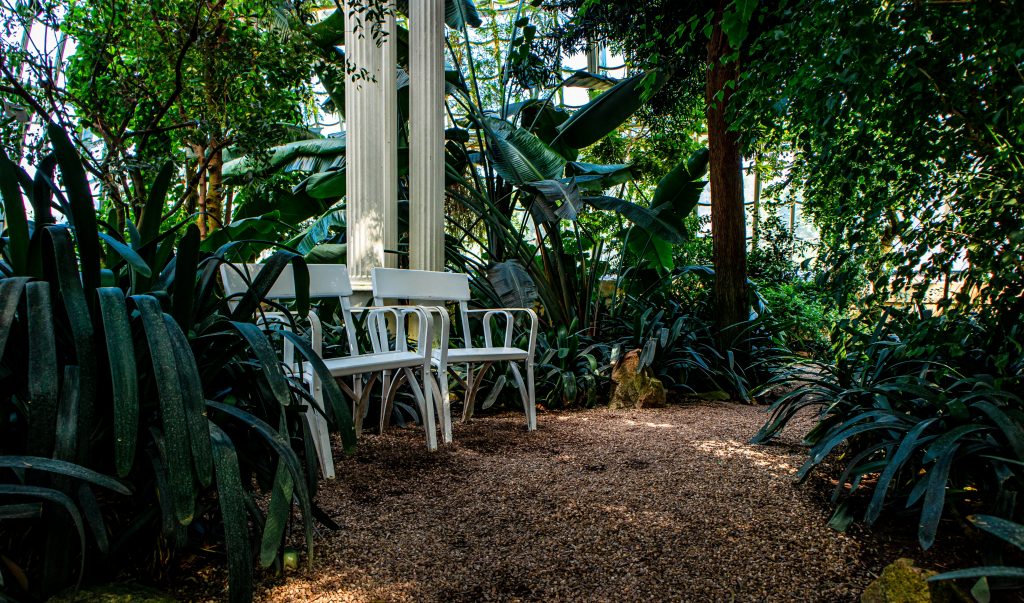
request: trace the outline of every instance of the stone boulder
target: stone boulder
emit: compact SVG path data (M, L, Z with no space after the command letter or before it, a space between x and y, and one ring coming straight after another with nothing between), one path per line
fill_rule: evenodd
M609 405L609 409L625 409L658 407L665 405L666 393L664 385L656 378L651 375L649 369L640 369L640 350L636 349L627 353L621 362L613 369L611 377L612 387Z

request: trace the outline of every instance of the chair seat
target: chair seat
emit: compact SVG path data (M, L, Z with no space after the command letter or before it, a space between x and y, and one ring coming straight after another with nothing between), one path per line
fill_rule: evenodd
M513 361L526 359L529 355L527 351L519 348L509 347L485 347L481 348L454 348L448 350L447 360L449 364L500 361ZM433 355L436 361L440 356L440 350L434 350Z
M388 352L362 355L331 358L325 358L324 363L333 376L340 377L369 372L409 367L423 366L424 358L416 353L407 351L405 352Z

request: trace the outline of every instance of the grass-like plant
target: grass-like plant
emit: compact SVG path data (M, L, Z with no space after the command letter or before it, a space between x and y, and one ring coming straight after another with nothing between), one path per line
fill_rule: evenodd
M873 322L863 319L844 323L834 346L835 360L830 363L802 359L773 379L772 385L797 384L797 388L781 396L771 407L771 417L752 440L762 444L777 435L795 415L807 410L818 411L818 423L805 437L810 448L807 460L796 476L801 480L830 456L840 457L843 466L833 498L835 502L870 483L871 493L862 516L868 525L877 521L884 510L912 509L918 516L920 546L927 549L934 543L941 521L956 501L998 514L1013 514L1015 492L1019 489L1024 452L1024 411L1020 396L1020 364L1000 362L1002 355L987 347L994 333L966 319L902 317L892 310ZM1003 334L1006 345L1013 345L1013 334Z
M0 538L0 595L22 599L40 599L83 578L100 579L129 565L155 559L164 565L173 554L199 544L225 544L231 601L251 600L254 564L266 567L279 563L287 528L298 504L310 560L318 465L303 413L325 412L347 446L355 445L352 421L340 391L307 345L297 336L261 330L253 320L269 287L289 262L300 279L306 272L302 257L284 250L274 254L232 311L219 294L216 271L238 243L229 242L214 253L202 253L196 227L186 224L161 231L161 213L173 172L167 167L152 184L144 211L126 226L127 238L96 216L91 189L79 156L64 131L52 124L46 129L54 152L42 160L33 178L6 157L0 157L0 185L6 222L0 267L0 521L5 525ZM295 383L279 363L274 337L291 337L298 350L323 373L328 409L314 409L302 383ZM298 299L295 310L301 315L309 299ZM269 504L258 504L258 493L269 492ZM67 221L59 224L54 209Z

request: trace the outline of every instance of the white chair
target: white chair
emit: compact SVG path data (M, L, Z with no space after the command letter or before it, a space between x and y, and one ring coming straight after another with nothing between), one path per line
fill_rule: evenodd
M323 328L320 318L311 309L307 318L310 325L311 347L335 378L353 377L352 387L339 380L338 385L352 400L356 434L360 434L370 391L377 378L385 371L399 371L410 384L423 418L428 449L437 450L437 431L432 408L432 390L424 385L430 374L432 327L427 309L406 306L381 308L377 307L351 307L352 289L346 265L309 264L310 299L335 298L339 300L349 351L347 356L323 358ZM324 476L334 478L334 468L324 411L324 399L322 383L308 362L296 362L294 347L285 341L283 364L305 383L319 408L306 413ZM221 276L229 305L235 306L262 268L261 264L221 264ZM269 301L291 300L295 298L294 268L288 264L264 298ZM373 350L363 354L359 348L353 314L367 314L366 326ZM414 315L420 317L415 352L408 349L405 333L405 318ZM385 313L395 315L396 333L394 347L390 343L386 331ZM281 321L284 315L277 312L266 312L267 319ZM422 387L413 372L416 368L422 369ZM361 376L370 374L370 382L364 388ZM397 381L381 385L396 388L401 384ZM393 399L394 392L384 391L384 397Z
M528 431L536 430L536 407L534 377L534 354L536 346L538 320L535 311L525 308L469 309L468 303L471 298L467 274L381 268L373 268L372 275L374 305L384 307L388 301L409 300L427 305L433 302L440 302L433 313L440 317L440 344L433 352L432 364L436 372L439 391L434 392L441 401L442 440L446 443L452 442L452 429L447 377L450 364L466 364L466 380L453 371L452 375L465 387L463 421L471 417L476 397L487 371L494 362L509 361L522 398ZM448 312L444 305L449 302L455 303L465 342L462 347L448 348ZM516 314L526 315L531 322L527 349L515 348L512 341ZM481 316L485 347L474 347L470 327L470 316ZM505 318L505 328L502 341L495 345L491 330L491 320L498 317ZM391 409L387 404L381 413L381 430L385 426ZM517 362L522 362L526 373L525 380L518 367ZM473 365L480 365L480 371L474 374Z

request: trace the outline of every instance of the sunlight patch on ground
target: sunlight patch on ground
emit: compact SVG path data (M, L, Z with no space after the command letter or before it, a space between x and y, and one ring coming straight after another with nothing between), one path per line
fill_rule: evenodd
M669 423L635 422L637 421L629 420L628 419L623 422L631 426L638 426L640 425L653 428L676 428L677 426L673 424Z
M764 452L744 443L731 439L724 440L705 440L694 442L693 447L700 451L724 460L743 460L755 466L765 468L779 475L788 475L797 471L795 466L773 454Z

